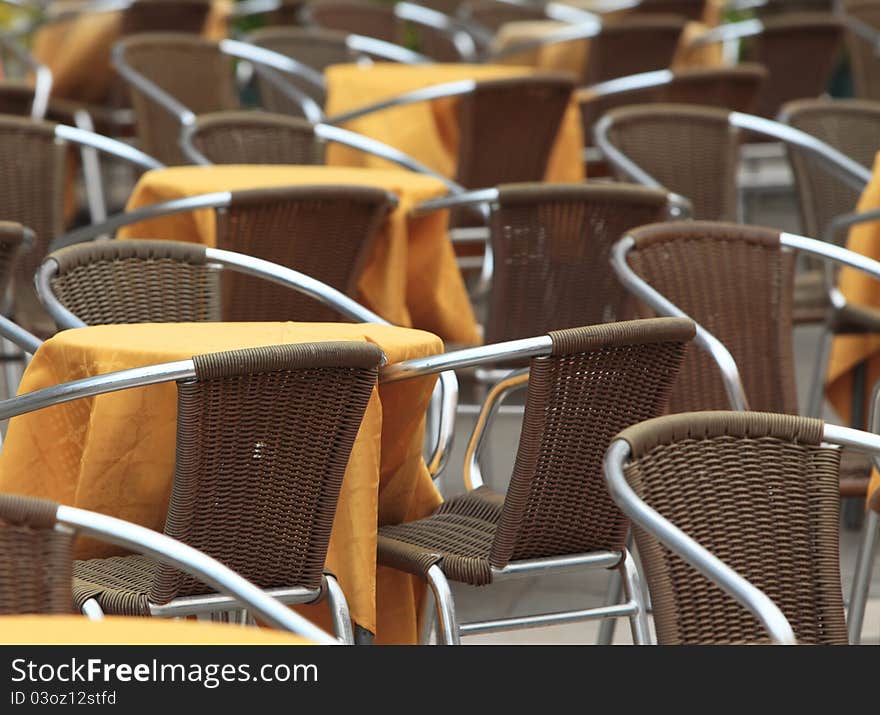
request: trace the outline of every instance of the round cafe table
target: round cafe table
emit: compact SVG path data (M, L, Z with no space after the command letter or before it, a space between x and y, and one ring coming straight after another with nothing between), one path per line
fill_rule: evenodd
M455 254L447 233L447 211L436 212L420 217L411 217L408 212L418 203L445 195L448 190L439 179L403 170L318 166L262 165L216 165L175 167L150 171L140 178L127 204L127 209L132 210L151 204L205 193L306 184L346 184L381 187L395 194L399 201L397 208L389 214L365 266L358 285L358 300L391 323L431 331L447 341L462 344L480 343L480 335L467 290L456 262ZM119 238L157 238L200 243L213 248L216 244L215 215L212 209L170 215L131 225L120 230Z
M177 399L175 383L168 383L121 391L59 405L12 418L0 458L0 491L44 498L125 519L162 532L174 473ZM423 589L419 583L397 571L376 568L377 526L420 518L431 513L441 501L422 458L426 411L435 379L430 377L375 387L345 473L327 557L327 568L335 574L346 595L354 622L375 634L377 642L406 643L416 642L416 620ZM265 345L338 340L366 341L380 346L390 363L442 352L443 342L432 333L386 325L333 323L172 323L99 326L63 331L46 341L35 354L22 379L20 394L73 380L114 371L189 358L194 355ZM83 539L76 544L76 558L90 558L120 553L114 546ZM304 615L331 629L324 605L300 607Z

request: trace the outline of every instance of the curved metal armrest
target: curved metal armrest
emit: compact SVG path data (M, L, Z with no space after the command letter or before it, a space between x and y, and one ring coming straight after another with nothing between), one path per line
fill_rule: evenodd
M371 37L355 34L349 34L346 38L346 45L353 52L360 53L403 64L432 64L432 60L426 56L398 45Z
M661 316L688 318L696 324L696 335L694 341L699 347L709 353L720 370L726 393L733 410L741 411L749 409L745 391L739 371L734 359L722 342L642 279L631 269L626 259L627 254L635 244L634 240L630 235L626 235L614 245L611 252L611 264L619 280L630 293L644 302Z
M699 46L716 43L747 38L761 34L764 30L764 25L759 19L750 19L737 22L722 24L710 29L694 38L691 42L691 46Z
M129 162L139 167L147 170L165 168L164 164L151 156L127 144L87 130L58 123L55 128L55 135L59 138L78 145L93 148L103 153L111 155Z
M282 4L280 0L240 0L235 3L231 9L231 16L235 18L244 18L275 11L281 8Z
M602 28L602 21L597 15L588 19L534 39L513 43L502 49L489 55L486 61L490 62L523 53L535 51L545 46L592 38L599 34Z
M399 19L439 31L452 42L463 61L474 61L477 57L477 49L473 39L466 30L463 23L438 11L403 0L394 5L395 16Z
M675 76L672 70L662 69L624 76L587 86L578 89L575 93L575 99L579 102L584 102L597 97L603 97L620 93L661 86L669 84Z
M355 132L327 124L322 123L314 126L315 136L324 141L332 141L364 152L397 164L414 172L431 176L443 182L450 192L457 194L466 191L463 187L401 151L379 141Z
M33 355L42 344L43 341L4 316L0 315L0 335L9 340L19 347L27 353Z
M431 100L468 94L476 88L476 80L459 80L422 88L401 94L396 96L330 117L325 120L327 124L338 125L383 110Z
M853 212L837 216L833 218L826 228L823 240L834 245L841 245L840 235L842 231L864 223L880 222L880 209L874 209L862 212Z
M181 569L207 585L242 602L250 611L273 627L299 634L318 643L328 645L339 645L337 640L212 557L168 536L135 524L101 514L72 507L59 505L56 516L58 524L76 531L152 557L174 568Z
M529 368L523 368L512 372L496 384L489 393L481 409L466 450L463 472L465 486L468 491L478 488L484 484L479 463L480 454L490 427L504 399L517 389L522 389L528 384L529 376Z
M18 59L29 67L34 74L34 97L30 114L31 118L39 120L44 118L48 108L53 80L52 72L47 66L41 63L13 37L3 32L0 36L0 45L15 55Z
M652 177L613 145L608 136L609 131L613 123L612 117L605 115L594 125L593 131L595 143L604 157L630 180L648 187L668 191L662 184Z
M611 496L624 513L637 525L652 535L723 590L753 614L761 623L775 644L796 645L795 634L784 614L771 599L719 559L641 500L630 487L623 472L623 466L630 453L629 443L618 439L613 442L606 453L604 468L605 477Z
M99 236L112 234L118 228L163 216L201 209L227 207L231 199L231 192L215 192L148 205L135 210L119 213L98 224L94 224L73 230L53 241L50 250L56 250L72 244L93 240Z

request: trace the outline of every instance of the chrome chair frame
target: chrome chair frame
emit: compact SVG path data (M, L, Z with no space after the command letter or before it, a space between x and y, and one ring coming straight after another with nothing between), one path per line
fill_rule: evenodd
M612 498L634 523L652 535L714 583L753 614L763 625L772 641L777 644L796 645L795 634L784 614L766 595L639 498L629 485L624 475L623 468L630 454L629 444L622 440L616 440L609 446L605 460L605 476ZM828 443L872 454L875 460L880 456L880 435L840 426L826 424L823 428L823 440ZM852 643L852 616L848 624Z
M433 565L427 573L427 581L433 597L438 621L437 642L450 645L458 645L462 636L600 619L628 618L634 643L647 644L650 640L640 575L627 548L619 552L607 551L514 561L502 569L492 568L493 582L519 577L582 568L621 569L625 602L589 609L461 623L457 619L452 591L447 578L439 566ZM422 377L450 370L458 370L506 361L548 356L552 349L552 341L549 335L469 348L384 366L379 373L380 384ZM426 600L421 639L426 644L433 628L430 605ZM469 472L465 467L465 487L470 490L482 485L479 470ZM472 436L469 451L481 442L485 433L476 431ZM490 414L497 410L497 394L495 402L485 404L483 410ZM517 371L509 380L521 380L526 371ZM519 384L511 384L511 390Z
M466 191L461 186L401 151L384 143L361 134L325 123L317 123L312 126L316 138L325 143L331 142L340 144L386 160L414 172L430 176L442 181L451 194L457 194ZM197 165L211 165L211 162L194 146L193 139L196 128L194 122L183 126L181 134L180 145L185 157Z
M214 248L205 248L210 266L223 270L227 269L270 281L303 294L339 312L347 319L358 322L384 324L390 323L343 293L305 274L274 263L236 252ZM437 480L447 465L453 444L458 395L458 382L454 371L448 370L440 373L433 399L437 418L436 441L426 462L432 478ZM58 263L49 256L39 268L35 277L36 291L45 309L61 329L85 327L85 323L61 304L52 291L51 282L58 269ZM40 345L41 341L0 314L0 335L13 341L28 353L33 354Z
M92 537L148 556L185 572L217 590L224 605L231 602L242 607L274 628L294 632L322 645L339 645L340 641L284 605L269 592L262 590L213 558L163 534L126 521L94 512L59 504L56 516L57 522L56 529ZM103 614L96 601L91 599L83 606L83 613L94 619L101 619Z
M40 62L9 34L3 33L0 36L0 49L8 51L16 57L22 64L27 65L34 75L34 97L31 108L30 115L32 119L40 120L44 118L48 108L53 82L53 76L50 68ZM3 73L5 77L10 77L6 63L4 58L3 67Z

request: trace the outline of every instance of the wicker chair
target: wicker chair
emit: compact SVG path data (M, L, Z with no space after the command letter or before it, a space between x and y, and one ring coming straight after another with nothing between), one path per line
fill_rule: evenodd
M215 560L171 538L126 521L32 497L2 494L0 500L0 615L36 614L47 615L69 614L74 612L73 583L73 544L77 536L88 536L138 552L151 553L155 564L163 563L165 568L174 568L211 585L230 602L244 608L270 626L299 633L317 643L338 644L337 640ZM84 611L90 618L100 618L95 601L84 603Z
M257 112L221 112L199 116L192 127L186 130L183 141L189 144L212 164L253 164L318 165L323 164L323 145L315 135L313 125L306 120L282 115Z
M457 13L464 20L475 23L493 33L498 31L505 24L512 22L539 21L548 19L543 7L538 4L519 4L503 2L496 0L470 0L459 5Z
M846 3L844 19L847 24L846 40L856 97L868 100L880 101L880 61L876 53L877 38L880 34L880 3L873 0L863 0L859 2L850 2Z
M679 16L692 21L700 21L704 19L707 5L706 0L640 0L629 12L633 14L662 14Z
M127 37L117 46L124 55L127 64L180 102L194 114L198 114L239 108L239 100L233 85L231 59L220 52L216 42L181 33L149 33ZM178 144L181 126L180 120L136 85L129 84L132 102L136 114L137 132L141 148L168 165L185 163Z
M511 483L505 497L481 486L444 502L433 515L416 521L379 528L378 563L427 578L436 599L442 642L457 643L461 635L525 625L529 618L458 625L447 580L483 586L512 574L556 566L586 566L601 554L610 555L618 568L630 561L624 545L629 524L612 503L602 481L602 459L608 442L619 426L664 411L669 388L675 378L686 343L694 333L689 321L653 321L619 323L557 331L540 340L543 348L531 362L523 428ZM643 642L641 606L632 571L625 573L634 641ZM542 623L609 616L606 608L569 614L544 614L537 619ZM488 402L477 426L484 424L491 406Z
M629 275L635 275L676 309L670 313L688 315L725 347L735 365L747 405L734 404L728 381L714 355L706 350L692 350L686 357L669 402L671 412L749 408L758 411L797 415L799 411L796 391L792 316L795 252L785 249L779 231L751 226L696 221L663 223L632 230L616 249L615 271L631 290ZM870 462L860 454L844 451L838 489L843 496L864 496L870 471ZM820 358L815 379L820 385L825 376Z
M604 22L600 33L590 40L586 63L581 82L588 85L638 73L669 68L678 47L685 20L676 15L635 15L617 20Z
M376 379L382 352L372 344L332 342L266 347L193 357L196 379L178 383L177 462L164 533L205 552L264 589L301 589L318 595L332 577L323 572L337 500L348 458ZM207 595L211 591L191 577L140 555L78 561L74 566L74 598L78 606L94 598L103 611L123 615L152 615L151 604L167 605L182 597ZM260 459L254 460L254 444L260 448Z
M494 266L485 329L486 340L490 342L508 341L580 325L605 323L634 317L628 294L608 269L611 246L628 230L648 221L652 222L667 219L669 208L666 192L626 184L564 185L521 184L499 186L497 201L493 203L489 226Z
M745 579L778 605L799 643L846 645L847 636L839 561L839 502L837 488L839 450L826 444L822 421L801 417L761 413L710 412L678 414L650 420L623 430L609 449L608 470L622 470L634 496L628 503L644 502L662 518L717 558L737 579ZM635 538L652 597L654 621L659 644L702 644L767 643L765 629L756 617L695 568L694 550L687 561L658 538L658 530L642 528L642 520L633 513ZM683 535L674 541L673 547L682 544Z
M59 269L52 283L52 291L69 310L89 324L112 322L176 322L184 319L242 321L338 321L338 312L277 284L239 273L225 274L220 284L221 300L216 295L217 280L205 264L204 248L163 241L115 241L75 245L51 254ZM357 186L302 186L233 192L227 204L217 210L217 248L236 251L300 271L348 295L355 295L362 268L389 210L392 199L384 190Z
M211 7L211 0L137 0L126 7L122 14L120 34L124 36L143 33L160 32L171 32L197 34L202 32Z

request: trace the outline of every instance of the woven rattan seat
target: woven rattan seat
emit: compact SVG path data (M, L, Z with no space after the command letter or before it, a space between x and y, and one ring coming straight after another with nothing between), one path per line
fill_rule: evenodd
M528 337L553 330L613 321L632 317L627 292L608 269L611 246L630 228L667 218L667 196L663 191L625 184L510 184L498 187L498 197L492 208L490 236L494 259L494 267L485 332L486 340L491 343Z
M156 32L129 36L120 42L125 61L130 67L163 90L196 115L239 108L239 100L232 81L232 61L221 52L217 43L191 34ZM186 164L179 147L180 119L133 84L128 84L136 116L137 132L141 149L168 165Z
M668 190L686 197L692 202L694 219L733 220L737 215L737 174L739 162L739 148L744 136L728 124L729 112L720 108L675 104L648 104L618 108L605 115L611 118L608 134L609 141L632 161Z
M323 164L323 146L316 138L312 124L305 119L261 112L219 112L198 117L191 138L193 146L213 164L267 164L318 165Z
M640 424L623 431L619 437L629 443L633 452L624 469L627 481L640 498L766 594L781 608L802 644L847 644L839 560L839 536L838 449L822 446L822 421L802 417L744 412L675 414ZM652 597L658 643L714 644L762 642L767 634L758 620L706 578L637 526L634 533Z
M697 221L660 224L642 227L630 232L636 244L627 257L629 264L638 275L722 342L736 361L751 410L796 415L799 411L796 388L793 343L794 254L781 248L778 231L759 227ZM685 358L678 380L670 396L670 412L728 409L730 404L717 366L707 351L692 349ZM860 481L860 493L864 494L870 469L870 460L858 453L847 458L845 477L847 493L857 489L852 480Z
M405 524L380 527L378 549L379 563L424 576L432 565L439 565L449 579L482 586L492 580L492 568L504 568L510 561L623 548L628 525L606 491L602 475L602 458L617 425L627 425L644 415L663 412L669 390L693 327L688 320L652 320L593 326L552 332L553 355L532 360L522 432L512 479L504 498L483 488L445 502L431 517Z
M165 533L214 557L262 588L297 587L320 589L336 504L351 449L375 383L382 352L369 343L329 342L264 347L194 357L197 379L178 384L177 457ZM180 596L210 593L209 588L176 570L137 556L76 563L74 589L77 605L93 597L106 612L147 615L148 603L165 604Z
M73 533L69 531L56 529L57 504L43 500L4 494L0 496L0 614L61 614L74 612L71 593Z

